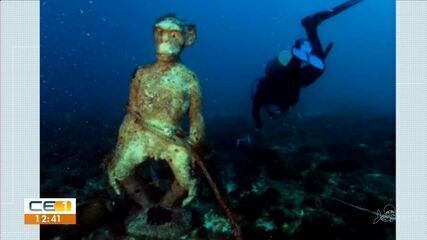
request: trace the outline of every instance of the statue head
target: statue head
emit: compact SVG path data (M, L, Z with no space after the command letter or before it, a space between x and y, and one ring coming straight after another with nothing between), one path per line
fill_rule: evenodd
M156 46L156 53L158 61L167 62L171 62L178 61L181 53L184 48L191 46L195 42L196 38L196 29L194 25L186 23L182 20L173 15L165 15L156 21L154 27L154 35Z

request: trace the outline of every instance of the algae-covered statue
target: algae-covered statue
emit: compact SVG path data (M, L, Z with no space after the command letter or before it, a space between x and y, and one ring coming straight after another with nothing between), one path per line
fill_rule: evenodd
M120 128L117 144L113 158L108 167L109 182L118 195L123 189L143 206L146 201L134 175L135 168L147 160L166 161L174 174L174 182L161 201L161 206L170 207L179 199L183 199L182 204L186 205L195 197L197 182L193 175L193 159L191 151L201 145L204 139L204 122L202 114L202 97L198 77L180 62L180 53L196 41L196 30L194 25L189 25L172 15L168 15L157 20L154 26L154 34L157 60L154 64L150 64L140 67L136 72L130 86L130 95L126 115ZM190 123L188 137L182 132L181 125L188 113Z

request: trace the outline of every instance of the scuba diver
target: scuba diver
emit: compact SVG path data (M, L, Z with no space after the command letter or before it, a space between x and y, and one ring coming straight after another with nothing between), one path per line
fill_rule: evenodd
M318 34L318 26L324 21L336 15L361 2L363 0L350 0L337 6L330 10L319 12L310 16L303 18L301 22L306 32L308 39L298 39L290 52L286 50L279 53L278 57L272 60L267 64L264 77L259 80L256 92L253 96L252 117L253 117L257 130L263 127L260 112L263 105L270 116L274 118L278 117L278 112L271 111L268 106L277 106L280 112L286 112L298 102L300 89L310 85L314 82L322 75L325 70L325 60L332 48L333 44L329 43L327 47L323 50Z

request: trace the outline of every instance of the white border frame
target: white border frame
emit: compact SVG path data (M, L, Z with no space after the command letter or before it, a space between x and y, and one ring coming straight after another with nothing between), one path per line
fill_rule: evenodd
M0 158L1 179L0 212L0 239L39 239L39 227L23 225L23 207L22 203L24 198L39 196L39 46L39 1L1 0L0 5L0 64L1 110L0 117L1 133ZM396 86L397 108L397 192L397 239L427 239L427 55L427 1L417 0L397 1L397 82Z
M404 239L423 240L427 239L427 1L407 0L399 0L397 4L397 32L397 48L396 55L397 87L396 91L397 103L397 110L396 169L397 176L396 181L397 209L396 230L397 239Z
M39 39L40 31L39 0L33 0L29 1L4 0L0 2L0 108L0 168L1 172L0 185L0 239L28 239L40 239L39 226L24 225L24 198L35 198L39 197L40 184L39 179L39 148L40 144L39 125L39 102L40 97L39 78L40 74L39 67L40 56L39 52L40 44Z

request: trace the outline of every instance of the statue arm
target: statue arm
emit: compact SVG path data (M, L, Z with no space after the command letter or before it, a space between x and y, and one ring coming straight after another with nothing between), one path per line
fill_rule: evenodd
M134 76L130 85L130 89L129 100L127 106L127 111L133 113L138 112L139 107L138 98L138 93L140 90L140 78L142 74L143 69L138 69L134 75Z
M205 135L205 128L204 121L202 113L202 95L200 86L199 81L196 76L193 76L191 85L190 102L189 114L190 124L190 131L189 136L190 140L193 145L203 144Z

